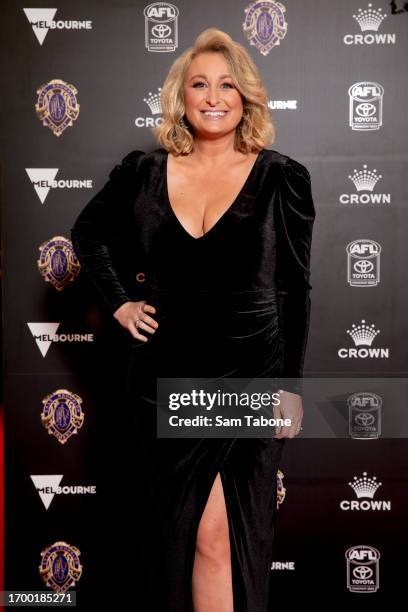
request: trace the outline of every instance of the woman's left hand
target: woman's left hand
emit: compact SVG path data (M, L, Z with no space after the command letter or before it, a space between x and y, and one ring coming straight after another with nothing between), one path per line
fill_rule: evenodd
M299 434L303 417L303 413L302 396L288 391L279 390L280 403L273 407L273 413L275 418L287 419L291 420L291 426L276 426L276 433L275 438L292 438Z

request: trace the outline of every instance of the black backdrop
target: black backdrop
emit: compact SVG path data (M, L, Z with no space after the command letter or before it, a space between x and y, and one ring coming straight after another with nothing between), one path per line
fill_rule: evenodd
M140 1L41 2L3 2L2 70L2 174L4 294L6 449L6 589L46 590L39 574L40 552L60 540L79 549L83 572L76 586L80 603L98 586L117 537L127 537L120 518L127 496L138 497L137 484L122 475L119 466L124 453L132 448L132 433L126 426L126 407L120 399L121 351L122 333L79 274L72 282L62 273L59 289L42 277L38 268L40 246L61 235L65 240L53 261L60 271L75 271L68 232L80 210L106 180L108 173L132 148L148 151L157 146L149 128L161 118L156 96L172 62L206 27L217 26L245 45L258 65L267 87L277 132L274 148L304 163L310 171L317 213L312 254L312 316L305 376L405 377L407 373L407 152L406 71L408 14L401 3L374 2L371 10L366 2L317 0L269 2L272 14L279 14L287 26L286 35L265 54L244 36L245 3L232 0L164 3L163 17L151 22L152 6ZM285 499L279 507L275 562L272 568L274 596L281 603L300 593L311 602L327 596L363 603L360 594L348 590L346 552L350 547L371 546L379 553L379 587L368 599L386 599L403 588L405 573L408 447L404 438L386 438L379 432L370 439L357 439L345 434L341 439L295 439L286 444L282 468ZM68 392L72 406L82 406L83 426L62 445L41 422L44 398L62 389ZM68 89L72 107L64 108L60 97L52 110L77 116L59 136L40 120L35 108L42 89L54 79L60 79ZM363 320L380 331L372 346L388 348L388 357L339 357L339 348L355 346L346 331ZM356 240L382 246L374 258L360 257L358 270L374 268L371 287L347 277L347 245ZM349 483L366 473L372 485L360 499ZM39 494L60 483L68 489L50 499ZM352 511L344 500L361 502ZM60 341L47 342L56 329ZM373 494L372 481L383 483Z

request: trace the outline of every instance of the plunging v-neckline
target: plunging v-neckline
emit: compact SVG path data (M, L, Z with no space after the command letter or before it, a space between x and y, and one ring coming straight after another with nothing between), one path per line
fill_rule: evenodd
M205 233L200 236L196 237L186 230L186 229L177 216L171 204L169 195L168 184L168 165L169 153L164 155L164 173L165 197L167 206L170 213L176 223L191 240L199 241L205 238L219 226L223 219L225 219L235 206L240 200L247 186L255 171L255 169L265 149L261 149L256 158L247 177L244 182L239 192L232 203L227 207L215 223Z

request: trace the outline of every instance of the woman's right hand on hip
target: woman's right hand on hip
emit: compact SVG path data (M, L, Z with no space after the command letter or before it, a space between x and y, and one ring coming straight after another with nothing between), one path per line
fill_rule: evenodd
M130 331L134 338L147 342L148 338L139 331L143 330L151 334L155 332L158 327L158 324L148 313L156 314L156 310L155 307L148 304L144 301L138 301L134 302L130 301L121 305L113 314L114 318L119 322L121 326Z

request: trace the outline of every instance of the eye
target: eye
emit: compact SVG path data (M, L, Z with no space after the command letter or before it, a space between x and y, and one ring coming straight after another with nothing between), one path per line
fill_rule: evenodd
M205 85L205 83L201 81L202 82L198 82L194 83L193 88L196 88L201 85Z
M233 83L226 82L221 85L224 86L222 87L227 86L227 88L233 88L235 87Z

